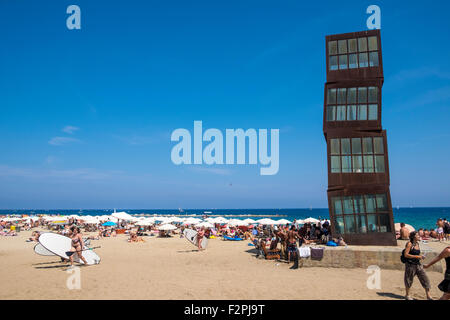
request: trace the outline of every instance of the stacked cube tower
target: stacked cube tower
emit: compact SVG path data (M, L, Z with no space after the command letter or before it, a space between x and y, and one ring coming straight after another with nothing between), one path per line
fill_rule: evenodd
M381 119L383 72L380 31L376 30L358 32L326 36L327 80L325 87L323 130L327 145L328 175L328 200L333 237L342 236L348 244L361 245L396 245L396 241L389 185L390 185L386 131L382 127Z

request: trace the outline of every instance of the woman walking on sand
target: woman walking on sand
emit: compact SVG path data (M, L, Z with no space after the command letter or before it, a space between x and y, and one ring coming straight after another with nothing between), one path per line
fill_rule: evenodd
M69 253L68 254L70 259L71 267L73 267L73 253L77 253L78 257L87 265L87 261L85 259L82 255L82 250L84 245L82 237L79 228L75 226L72 226L70 230L72 232L71 233L70 237L72 241L71 243L72 247Z
M430 289L431 287L429 279L426 274L420 261L426 257L420 254L420 250L419 243L420 237L417 231L412 231L409 236L409 241L406 246L404 256L406 258L404 280L406 291L405 300L413 300L409 295L410 289L413 283L414 277L417 275L422 286L425 290L428 301L433 299L430 295Z
M439 289L444 292L443 296L439 299L442 300L450 300L450 246L446 248L436 257L428 264L423 266L426 269L442 259L445 259L446 265L446 269L444 279L438 286Z
M199 251L204 250L201 247L201 245L203 238L205 234L204 228L202 227L199 231L198 229L197 238L197 243L198 249Z

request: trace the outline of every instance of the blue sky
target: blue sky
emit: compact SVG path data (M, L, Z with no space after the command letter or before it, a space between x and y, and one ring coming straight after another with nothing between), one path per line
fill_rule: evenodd
M7 0L0 3L0 208L267 208L326 207L327 174L325 141L322 133L323 95L326 78L325 61L325 35L366 30L366 8L372 4L380 5L384 77L382 122L387 131L391 180L391 193L394 206L450 206L450 130L450 51L448 19L449 1L316 1L308 4L298 1L41 1ZM256 165L212 166L176 166L170 161L171 132L179 127L193 130L193 120L203 120L203 128L256 128L280 128L280 169L276 176L261 176ZM66 8L73 3L81 7L81 30L68 30L66 26Z

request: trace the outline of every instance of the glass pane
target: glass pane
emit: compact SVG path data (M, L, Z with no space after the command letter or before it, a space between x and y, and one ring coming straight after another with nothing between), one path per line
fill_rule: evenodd
M335 121L335 111L336 107L334 106L328 106L327 109L327 121Z
M377 215L371 214L369 215L367 215L368 227L368 231L371 232L377 232L377 223L378 225L377 219Z
M358 88L358 103L363 103L363 104L367 103L367 88L365 87L362 87Z
M352 154L361 154L361 138L352 138Z
M341 198L339 197L334 197L333 196L332 201L334 208L334 214L336 215L338 215L342 214L342 207Z
M384 156L375 156L375 172L380 173L384 173L385 171L385 169Z
M346 155L351 153L350 150L350 139L346 138L342 139L341 140L341 154Z
M384 154L383 139L383 137L374 137L374 149L376 154Z
M351 156L343 156L341 157L342 163L342 173L350 173L351 171Z
M347 120L356 120L357 113L357 109L356 105L349 105L347 108Z
M340 55L339 58L339 69L347 69L347 55Z
M337 106L337 113L336 120L339 121L345 121L346 119L346 107L345 105L343 106Z
M376 211L375 196L373 195L367 195L365 196L366 204L366 212L369 213L375 213Z
M391 232L390 221L389 215L387 214L381 214L380 216L379 214L380 224L380 232Z
M345 104L346 102L346 88L339 88L338 91L337 103L340 104Z
M338 234L344 234L344 226L343 217L336 217L335 222L334 229L335 227L335 232Z
M347 91L347 104L355 104L356 102L356 94L357 88L348 88Z
M364 200L362 196L354 196L354 199L355 213L359 213L361 214L365 213L364 204Z
M360 53L359 56L359 66L360 68L367 67L368 67L368 54L366 53Z
M366 137L368 138L363 138L363 153L366 154L373 154L372 138L370 137Z
M376 87L369 87L369 103L377 103L378 101L378 88Z
M380 212L387 211L388 209L387 203L387 199L385 194L378 194L376 195L377 211Z
M336 104L336 94L337 90L335 89L328 89L327 100L327 104Z
M330 140L331 142L331 154L334 155L339 155L340 153L339 139L332 139Z
M377 38L376 36L372 36L368 38L369 51L378 50L377 45Z
M356 227L354 217L354 215L347 215L349 216L345 216L345 227L346 233L356 233Z
M365 37L361 37L363 38L358 38L358 44L359 50L360 52L367 51L367 38Z
M364 173L372 173L374 172L373 163L373 156L364 156Z
M347 52L347 40L339 40L338 43L339 54L346 54Z
M372 104L368 106L368 120L377 120L378 118L378 111L377 104Z
M353 200L351 196L346 196L348 197L343 197L343 209L344 214L352 214L354 213L353 206Z
M330 56L329 61L329 66L330 70L338 70L337 57L338 56Z
M366 220L364 219L366 219L365 215L357 215L356 218L357 228L357 232L360 233L367 233Z
M357 55L358 54L350 54L349 57L349 69L358 68Z
M367 120L367 105L359 105L358 108L358 120Z
M378 52L376 51L374 52L370 52L369 55L369 66L372 67L377 67L379 65L378 58Z
M357 43L356 39L348 39L348 52L351 53L357 52Z
M337 54L337 41L329 41L328 43L329 55L333 55Z
M353 156L353 172L356 173L362 173L362 157L360 156Z
M339 173L341 172L340 163L340 157L338 156L331 156L331 173Z

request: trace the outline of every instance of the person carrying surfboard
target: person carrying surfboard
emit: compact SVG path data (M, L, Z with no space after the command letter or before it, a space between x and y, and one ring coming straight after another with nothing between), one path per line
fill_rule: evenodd
M203 250L201 246L202 241L205 234L204 227L201 227L199 231L198 229L197 238L197 244L199 251Z
M86 265L88 264L86 260L82 255L82 250L84 246L84 243L79 228L73 225L70 229L71 232L70 237L72 241L71 242L71 247L72 245L70 252L67 253L70 259L71 267L73 266L73 254L76 252L78 256Z

